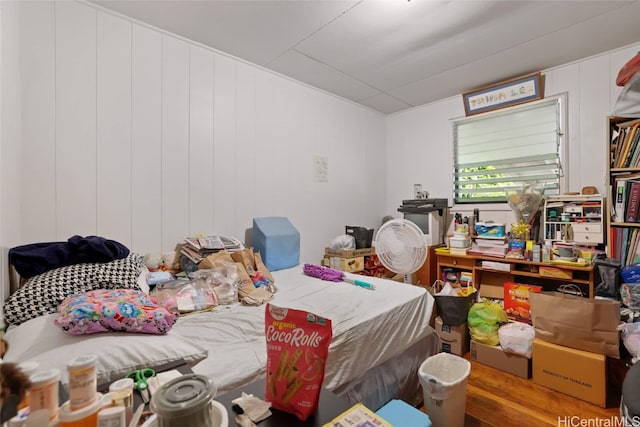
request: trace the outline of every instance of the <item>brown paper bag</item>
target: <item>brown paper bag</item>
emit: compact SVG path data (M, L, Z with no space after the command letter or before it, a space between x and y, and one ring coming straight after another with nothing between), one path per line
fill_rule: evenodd
M601 354L615 358L619 358L619 334L617 327L620 321L620 305L618 301L588 298L564 292L560 288L559 291L548 292L530 293L529 298L533 325L535 329L536 337L542 340L564 346L585 351Z

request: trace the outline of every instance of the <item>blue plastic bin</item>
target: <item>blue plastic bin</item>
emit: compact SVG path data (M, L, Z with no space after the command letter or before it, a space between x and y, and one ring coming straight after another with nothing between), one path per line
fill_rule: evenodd
M300 252L300 235L298 231L286 217L260 217L253 219L253 229L252 233L253 247L255 252L259 252L265 265L270 271L274 271L289 268L299 264Z

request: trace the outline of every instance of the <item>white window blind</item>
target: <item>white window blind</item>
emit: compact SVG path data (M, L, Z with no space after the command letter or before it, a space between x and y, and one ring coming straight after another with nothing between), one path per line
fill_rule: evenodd
M474 117L465 118L453 122L454 150L454 199L456 203L507 202L506 196L528 184L535 184L536 188L544 189L544 194L560 194L562 140L564 135L564 117L562 97L554 97Z

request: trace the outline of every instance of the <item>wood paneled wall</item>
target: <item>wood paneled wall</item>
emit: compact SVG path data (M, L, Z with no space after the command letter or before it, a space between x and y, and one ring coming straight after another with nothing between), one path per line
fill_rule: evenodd
M64 240L75 234L103 236L117 240L142 253L172 250L187 234L220 232L243 239L255 216L287 216L302 234L302 260L318 263L326 246L349 225L378 226L385 213L385 117L381 114L216 51L83 2L20 2L21 67L22 137L15 143L22 153L20 213L20 242ZM316 182L313 173L313 156L327 157L329 165L329 182Z

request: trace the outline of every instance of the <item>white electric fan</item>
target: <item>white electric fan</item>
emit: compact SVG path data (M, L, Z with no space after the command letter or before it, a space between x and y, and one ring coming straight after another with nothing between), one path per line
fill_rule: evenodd
M404 274L404 283L413 283L416 281L414 273L421 268L427 257L428 249L424 233L415 223L405 219L393 219L384 223L378 230L375 236L373 244L376 254L383 265L389 270L395 273Z

